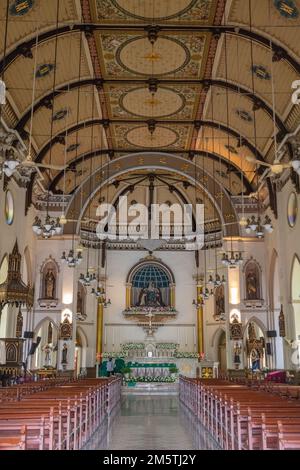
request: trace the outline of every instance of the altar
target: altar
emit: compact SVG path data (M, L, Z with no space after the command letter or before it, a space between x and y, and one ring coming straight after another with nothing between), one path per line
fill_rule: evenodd
M146 362L128 362L127 367L131 368L131 375L134 379L134 377L167 377L171 375L170 368L176 369L177 367L176 363Z

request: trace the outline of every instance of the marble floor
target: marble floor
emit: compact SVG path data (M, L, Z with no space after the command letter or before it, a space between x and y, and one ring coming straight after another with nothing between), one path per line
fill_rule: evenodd
M124 395L122 399L121 405L94 435L86 447L85 450L133 450L137 449L146 450L218 450L218 446L203 428L179 402L178 396L154 395Z

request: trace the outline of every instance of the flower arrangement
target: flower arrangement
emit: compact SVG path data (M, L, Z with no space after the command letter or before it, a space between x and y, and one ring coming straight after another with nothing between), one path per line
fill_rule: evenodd
M174 383L176 380L176 378L171 376L138 376L133 378L135 382L144 383ZM133 381L131 380L133 379L128 379L128 383L130 380Z
M192 359L197 359L199 358L199 354L198 353L190 352L176 352L175 357L179 359L181 358Z
M110 358L120 358L120 359L128 357L128 353L125 351L121 351L123 352L105 352L102 354L102 358L105 359L112 357Z
M157 343L156 346L157 349L164 350L177 350L179 344L175 343Z
M122 349L123 351L134 350L141 350L145 349L145 344L143 343L126 343L122 345Z
M150 307L138 306L140 307L132 306L134 307L127 308L123 311L126 313L161 313L159 312L166 313L175 313L177 312L175 308L173 307L168 306L166 307Z

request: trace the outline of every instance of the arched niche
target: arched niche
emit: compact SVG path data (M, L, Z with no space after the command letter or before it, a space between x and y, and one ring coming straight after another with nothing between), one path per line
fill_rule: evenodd
M51 256L43 262L40 272L40 294L39 303L41 307L55 307L58 303L58 286L59 270L59 266L57 262Z
M87 337L84 331L81 327L77 327L76 330L75 356L75 371L77 376L86 374L86 361L88 342Z
M244 274L245 300L248 301L262 301L262 295L261 276L262 272L259 263L251 257L246 263L243 270Z
M126 309L136 308L145 309L149 308L158 309L164 308L169 309L175 309L175 279L173 274L169 267L159 260L151 256L150 256L133 266L128 275L126 285L127 289L126 294Z

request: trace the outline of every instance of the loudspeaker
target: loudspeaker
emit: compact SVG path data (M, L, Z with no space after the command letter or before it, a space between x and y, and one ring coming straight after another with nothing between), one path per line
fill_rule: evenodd
M30 355L34 355L35 352L37 348L37 343L32 343L31 346L30 350L28 354Z
M271 343L266 343L266 349L267 355L272 355L272 347Z
M30 331L25 331L24 334L24 339L33 339L34 335L34 332Z
M37 338L36 342L33 342L30 349L29 354L30 355L34 355L35 352L37 348L41 341L41 337L37 337Z
M271 331L267 331L267 337L272 338L277 337L277 333L276 330L269 330Z

